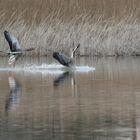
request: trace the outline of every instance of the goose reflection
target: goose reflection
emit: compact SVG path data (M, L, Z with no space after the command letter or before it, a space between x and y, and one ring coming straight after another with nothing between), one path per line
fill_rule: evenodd
M21 94L21 85L20 84L14 77L10 76L8 80L9 81L9 85L10 89L9 96L6 101L5 109L7 113L10 109L11 110L17 109L16 108L19 103Z
M54 86L56 87L62 84L66 81L72 79L73 75L73 73L69 71L67 71L63 73L58 76L53 82Z

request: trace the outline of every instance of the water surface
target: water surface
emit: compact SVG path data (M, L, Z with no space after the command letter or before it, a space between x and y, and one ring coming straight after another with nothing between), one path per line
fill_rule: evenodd
M15 68L9 67L6 58L1 58L0 61L0 133L0 139L5 140L32 140L30 139L39 140L86 140L140 140L140 70L140 57L112 58L78 58L76 69L71 70L63 67L50 58L49 57L36 59L30 58L21 58L17 63Z

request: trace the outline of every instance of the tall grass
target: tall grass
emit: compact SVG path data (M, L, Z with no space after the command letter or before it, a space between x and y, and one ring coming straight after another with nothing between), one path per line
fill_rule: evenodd
M1 0L0 3L0 50L6 51L8 49L8 45L3 36L3 31L6 29L19 38L20 43L23 48L35 47L35 51L27 55L39 55L37 56L52 54L53 50L63 51L67 54L73 46L73 41L76 46L79 42L81 45L79 53L81 55L92 55L90 56L99 55L103 56L126 55L140 55L140 28L139 19L140 11L139 7L140 5L140 1L136 0L105 0L107 1L99 0L39 0Z
M53 17L57 17L62 19L64 20L73 18L76 15L80 15L87 14L92 16L97 15L102 15L105 19L107 18L114 17L121 18L131 14L135 15L135 17L139 17L140 15L140 1L138 0L38 0L0 0L0 10L5 12L6 15L5 18L6 19L10 17L15 13L15 15L23 15L24 19L33 21L32 20L36 19L37 22L41 22L40 21L51 13L51 16L53 13Z

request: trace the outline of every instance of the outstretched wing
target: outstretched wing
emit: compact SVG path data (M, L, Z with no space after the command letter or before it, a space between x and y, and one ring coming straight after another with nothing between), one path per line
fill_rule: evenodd
M61 53L55 52L54 51L53 56L54 58L63 65L69 67L72 63L72 59L68 57Z
M6 40L7 40L7 41L9 45L11 53L12 52L20 51L21 49L18 41L17 38L16 38L11 35L10 35L8 31L4 31L4 35Z
M9 45L10 49L11 52L12 50L12 40L10 35L8 31L4 31L4 34L5 38Z

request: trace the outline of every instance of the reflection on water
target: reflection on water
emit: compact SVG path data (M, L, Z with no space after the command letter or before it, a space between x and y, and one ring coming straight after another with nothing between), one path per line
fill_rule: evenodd
M54 79L53 84L54 82L54 86L58 86L63 83L70 79L72 79L73 75L70 71L65 71L67 72L64 72L58 76L58 77Z
M16 109L17 105L19 104L21 93L21 85L19 83L14 77L10 76L9 76L8 80L9 82L10 92L8 97L6 101L5 110L7 113L9 110Z
M1 89L0 96L0 139L5 140L29 140L33 139L38 140L47 140L45 139L54 140L94 140L140 140L140 85L139 87L140 79L140 57L128 57L126 58L102 58L98 59L94 58L79 58L76 63L80 66L88 66L97 68L93 71L74 71L63 69L53 69L53 74L49 71L43 70L31 71L33 70L16 70L16 68L23 67L32 64L38 66L43 64L41 63L52 64L53 60L46 58L41 58L40 60L28 59L21 59L16 66L15 70L9 71L5 58L0 58L0 85Z

